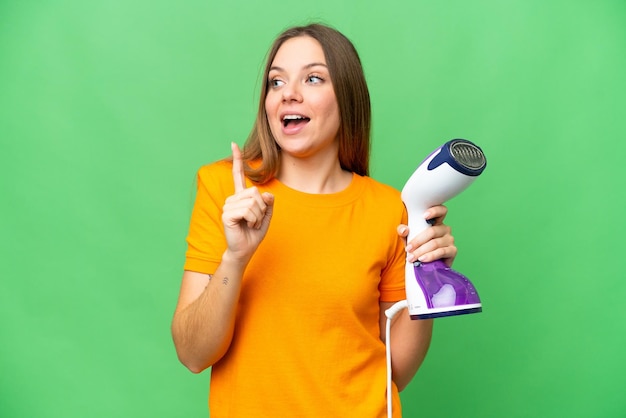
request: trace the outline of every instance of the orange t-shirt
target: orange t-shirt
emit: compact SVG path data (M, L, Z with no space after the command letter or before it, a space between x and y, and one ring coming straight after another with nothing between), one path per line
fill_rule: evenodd
M406 223L406 212L398 191L371 179L354 174L349 188L335 194L308 194L291 189L275 179L257 188L275 195L274 211L268 232L252 258L244 274L233 339L226 355L212 367L209 402L210 416L214 418L295 417L386 417L386 371L385 346L380 339L379 320L379 303L405 299L404 282L404 243L396 232L397 224ZM222 207L226 198L234 193L230 162L221 161L201 168L198 174L198 189L189 232L185 269L210 274L216 270L226 246L221 219ZM398 392L393 386L394 416L402 416Z

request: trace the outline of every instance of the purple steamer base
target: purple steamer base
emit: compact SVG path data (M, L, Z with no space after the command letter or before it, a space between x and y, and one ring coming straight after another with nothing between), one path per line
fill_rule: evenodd
M468 308L463 308L463 306L481 304L480 299L473 285L466 277L447 266L442 260L425 263L414 263L414 269L415 277L418 284L422 290L425 297L428 309L447 308L453 308L442 312L430 312L422 314L411 315L411 319L427 319L482 312L482 306L475 306ZM451 285L456 295L454 303L436 306L433 303L433 297L442 289L444 285Z

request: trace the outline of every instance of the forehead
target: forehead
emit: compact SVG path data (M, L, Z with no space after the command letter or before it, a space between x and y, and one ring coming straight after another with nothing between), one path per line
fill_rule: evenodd
M308 36L298 36L287 40L280 46L272 62L272 66L284 68L295 67L300 67L314 63L321 64L327 64L322 46L316 39Z

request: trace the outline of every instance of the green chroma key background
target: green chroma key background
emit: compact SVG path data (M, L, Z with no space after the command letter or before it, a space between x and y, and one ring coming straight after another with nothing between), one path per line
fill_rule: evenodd
M231 140L242 145L255 117L263 58L274 36L287 26L319 20L337 27L352 39L361 54L373 102L373 177L399 189L424 157L447 140L461 136L482 146L489 162L485 173L466 191L449 202L449 218L460 251L454 267L471 278L483 299L484 313L438 320L429 356L414 381L402 394L406 417L626 417L626 276L624 272L626 116L626 3L620 0L402 1L377 2L321 0L308 4L265 2L73 0L0 1L0 417L205 417L209 372L192 375L177 361L168 329L180 282L196 169L229 153Z

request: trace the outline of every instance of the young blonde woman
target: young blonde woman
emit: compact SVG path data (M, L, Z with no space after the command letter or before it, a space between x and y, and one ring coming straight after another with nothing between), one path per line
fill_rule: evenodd
M276 39L269 53L257 119L243 150L233 143L231 158L202 167L198 174L198 189L187 241L188 247L178 303L171 327L179 360L195 374L212 366L209 399L210 417L386 417L386 377L385 344L390 344L393 362L393 408L395 416L402 415L398 393L410 382L426 355L432 335L432 321L412 321L405 311L395 316L390 341L385 341L385 309L404 298L404 259L427 261L444 258L450 265L457 252L449 227L442 223L448 209L442 206L432 207L424 216L436 224L407 243L406 212L398 191L368 177L370 138L370 105L369 94L358 54L350 41L338 31L321 24L287 29Z

